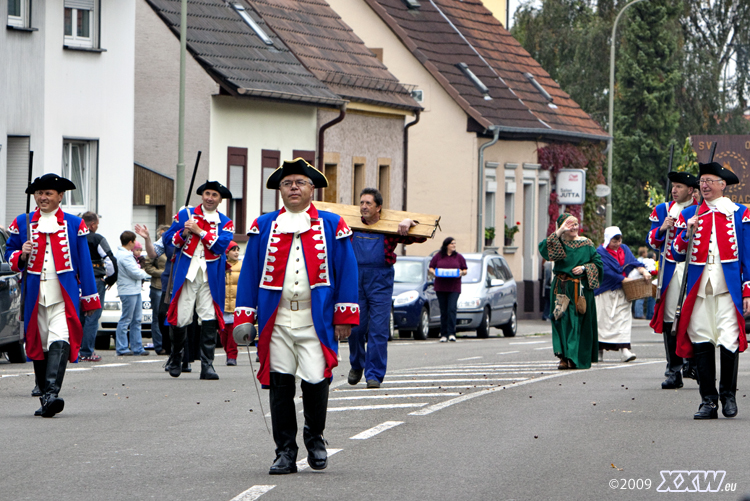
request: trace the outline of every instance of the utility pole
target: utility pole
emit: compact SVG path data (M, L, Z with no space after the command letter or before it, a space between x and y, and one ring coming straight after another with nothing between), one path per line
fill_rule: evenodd
M178 131L178 162L176 168L176 202L185 199L184 188L185 165L184 158L185 110L185 92L186 70L186 42L187 20L187 0L181 0L180 42L180 64L179 87L179 108ZM179 206L175 209L179 210Z

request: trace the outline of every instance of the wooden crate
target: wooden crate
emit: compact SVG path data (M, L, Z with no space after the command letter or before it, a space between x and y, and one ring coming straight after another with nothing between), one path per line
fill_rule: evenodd
M380 221L373 225L366 225L362 223L359 206L331 203L319 201L313 201L313 205L318 209L334 213L343 217L348 226L353 230L376 233L391 234L397 234L398 224L403 220L407 218L418 221L417 225L411 228L409 232L409 236L420 236L428 238L433 238L436 231L439 226L440 216L410 212L382 209Z

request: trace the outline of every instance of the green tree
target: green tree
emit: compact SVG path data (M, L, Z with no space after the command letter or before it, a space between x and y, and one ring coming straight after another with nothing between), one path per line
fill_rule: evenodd
M616 112L615 117L615 151L613 205L613 223L620 227L625 242L631 244L643 242L645 228L649 227L648 212L645 208L647 194L644 189L646 184L658 185L666 178L669 147L677 128L680 114L675 105L675 90L680 80L679 61L676 56L678 46L680 3L672 0L651 0L634 5L628 12L629 18L623 26L617 64L617 83L615 93Z

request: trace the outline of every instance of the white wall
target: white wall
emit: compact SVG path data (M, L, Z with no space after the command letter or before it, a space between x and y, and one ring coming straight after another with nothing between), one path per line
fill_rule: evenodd
M119 240L119 233L132 227L134 95L134 51L135 5L133 1L101 1L101 46L106 53L63 50L63 1L46 2L46 18L44 73L47 84L44 89L44 111L43 172L62 172L63 137L98 140L98 212L101 216L99 232L114 246Z
M247 183L247 212L246 219L248 226L260 215L261 189L266 180L261 178L261 150L279 150L281 161L293 159L293 150L316 150L317 107L287 104L247 99L239 99L227 96L214 96L212 100L211 113L210 167L209 178L227 184L227 147L248 148ZM220 210L226 214L227 207L224 201Z

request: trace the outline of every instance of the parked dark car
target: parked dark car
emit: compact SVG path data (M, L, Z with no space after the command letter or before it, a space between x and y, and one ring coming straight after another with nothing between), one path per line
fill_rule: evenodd
M432 333L437 334L440 324L440 312L432 282L427 279L427 271L430 257L397 256L397 260L394 266L393 319L394 328L399 330L399 337L406 337L411 336L415 339L424 340Z
M495 326L501 328L505 337L512 337L516 335L517 329L517 285L505 259L493 251L482 254L463 254L468 266L468 274L462 277L462 290L458 300L457 323L457 331L477 330L477 337L484 338L489 336L490 327Z
M0 229L0 353L5 353L10 363L26 363L26 356L23 343L23 331L20 319L21 294L19 274L12 271L9 264L4 257L8 235Z

